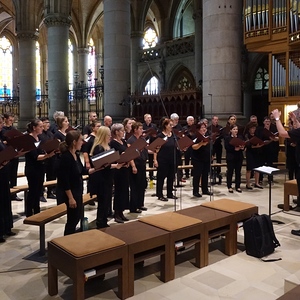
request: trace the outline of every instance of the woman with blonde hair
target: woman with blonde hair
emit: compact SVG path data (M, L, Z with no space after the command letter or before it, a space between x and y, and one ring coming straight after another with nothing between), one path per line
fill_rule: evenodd
M113 175L113 171L112 169L116 168L118 169L122 167L122 164L114 163L116 164L107 165L102 169L96 172L90 176L90 193L97 195L97 199L98 203L96 224L97 228L101 228L110 227L107 223L108 213L112 199ZM105 151L110 150L109 144L111 137L111 133L109 127L103 126L98 129L93 145L91 149L90 156L93 156Z

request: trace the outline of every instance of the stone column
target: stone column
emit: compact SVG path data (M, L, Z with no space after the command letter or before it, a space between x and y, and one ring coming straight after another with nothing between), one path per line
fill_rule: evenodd
M18 129L22 131L26 129L28 122L36 117L36 42L38 37L36 32L19 32L17 36L19 43L19 97L20 101L19 112Z
M133 94L138 91L138 73L139 53L140 49L142 49L143 35L144 33L140 31L136 31L138 32L132 32L131 35L131 93Z
M130 0L104 0L104 92L104 115L111 115L116 120L122 120L128 113L128 108L118 105L128 95L128 91L130 87L130 33L131 29L130 18Z
M225 118L230 114L234 113L241 116L241 62L242 28L241 23L242 1L238 0L203 0L203 101L206 117L210 116L211 112Z
M198 0L196 0L195 7L195 12L193 16L193 17L195 24L195 38L194 42L195 52L195 77L196 85L198 86L202 85L203 78L202 69L203 63L202 50L203 52L202 45L202 8L197 7L199 3L199 5L200 5Z
M77 52L78 54L78 68L79 82L82 81L85 83L87 83L87 74L86 74L88 70L88 59L89 49L87 48L79 48Z
M51 119L53 114L56 110L64 111L67 116L69 111L68 88L68 47L69 29L71 22L70 11L71 13L71 0L53 0L50 2L46 0L47 4L45 7L45 16L44 23L47 27L48 39L48 87L49 115Z

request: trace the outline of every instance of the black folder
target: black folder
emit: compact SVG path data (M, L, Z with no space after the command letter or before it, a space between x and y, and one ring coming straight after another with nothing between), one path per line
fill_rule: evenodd
M4 135L8 140L11 139L12 139L19 136L23 136L23 133L20 131L14 128L11 129L6 131L5 131Z
M106 165L108 165L117 161L120 157L120 155L118 151L115 151L115 149L111 149L100 153L96 155L91 157L92 162L95 169L97 170Z

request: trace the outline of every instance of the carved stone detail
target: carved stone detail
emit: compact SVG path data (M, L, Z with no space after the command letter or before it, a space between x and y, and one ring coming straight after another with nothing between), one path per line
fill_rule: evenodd
M27 31L21 31L17 33L17 36L18 40L28 40L33 39L31 40L37 41L38 39L38 34L37 30L36 32L29 31L25 32Z
M59 26L66 26L70 27L71 25L71 18L70 16L62 15L55 15L51 14L53 15L49 15L44 19L44 23L46 27Z

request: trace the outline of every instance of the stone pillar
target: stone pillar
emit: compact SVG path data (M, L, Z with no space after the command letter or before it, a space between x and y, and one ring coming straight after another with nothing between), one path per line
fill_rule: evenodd
M79 82L84 81L82 82L87 83L87 74L86 74L88 70L88 59L89 49L87 48L79 48L77 52L78 54L78 68Z
M134 92L138 92L138 73L139 53L140 49L142 49L143 35L144 33L140 31L136 31L138 32L132 32L131 35L131 93L134 94L136 93Z
M203 63L202 50L203 52L202 45L202 8L195 7L195 12L193 16L193 17L195 24L195 38L194 42L195 46L195 77L196 85L198 86L202 85L203 78L202 69ZM194 1L196 5L200 4L198 0Z
M18 129L22 131L26 129L28 122L36 117L36 42L38 37L36 32L19 32L17 36L19 43L19 97L20 101L19 112Z
M70 11L71 13L71 0L53 0L51 1L45 0L46 4L45 9L45 16L44 23L47 27L48 41L48 87L49 115L52 120L53 113L57 110L64 111L67 116L69 111L68 88L68 47L69 29L71 22Z
M120 106L119 103L128 95L128 91L130 87L130 33L131 29L130 18L130 0L104 0L104 115L111 115L116 120L122 120L128 113L128 108L124 106Z
M242 28L241 23L242 1L238 0L203 0L203 100L205 115L208 118L211 114L216 114L224 118L233 113L238 115L242 115L241 108L241 62Z

